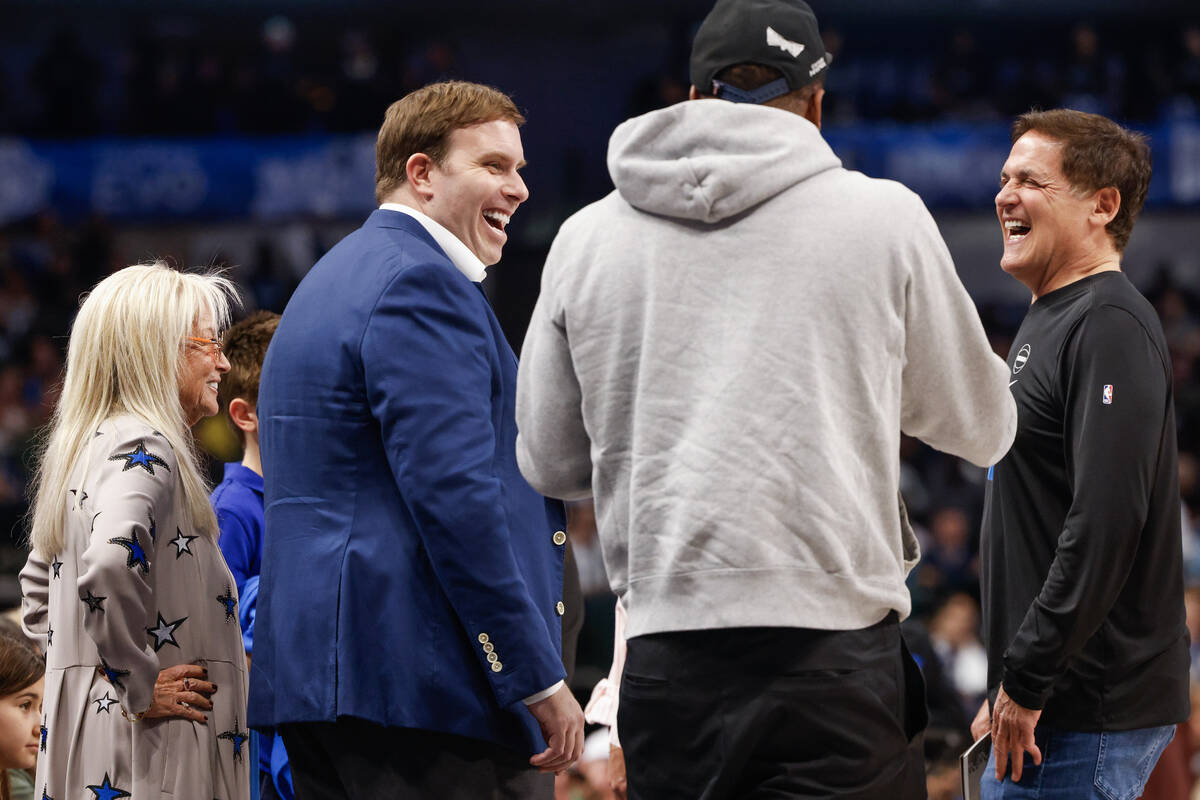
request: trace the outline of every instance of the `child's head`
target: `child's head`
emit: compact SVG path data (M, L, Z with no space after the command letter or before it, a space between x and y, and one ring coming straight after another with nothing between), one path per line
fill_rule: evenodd
M33 643L22 635L6 626L0 629L0 769L16 768L29 769L35 766L41 741L41 710L45 664L44 658Z
M259 311L251 314L228 329L223 338L222 348L230 364L230 371L223 376L219 386L219 398L221 410L228 415L238 433L240 442L245 446L249 436L257 443L257 430L258 426L256 410L262 363L272 336L277 327L281 315L268 311Z

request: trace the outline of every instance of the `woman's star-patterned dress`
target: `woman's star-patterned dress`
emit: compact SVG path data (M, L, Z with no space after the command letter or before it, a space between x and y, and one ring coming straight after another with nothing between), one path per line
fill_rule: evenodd
M250 760L246 713L247 671L238 620L235 584L215 541L194 531L187 521L178 480L177 457L164 438L136 418L126 415L108 419L93 436L64 501L68 517L65 549L46 560L32 553L21 575L25 628L46 648L47 660L42 733L35 790L45 800L105 800L167 798L190 800L248 800L250 776L257 770ZM217 687L207 725L179 718L130 721L121 712L140 713L150 707L159 670L188 662L201 664Z

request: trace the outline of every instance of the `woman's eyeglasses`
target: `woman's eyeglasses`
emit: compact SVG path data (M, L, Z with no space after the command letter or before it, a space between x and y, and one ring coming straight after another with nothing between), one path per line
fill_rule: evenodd
M222 342L218 339L198 337L192 337L188 336L186 340L195 342L208 349L214 354L219 354L222 350Z

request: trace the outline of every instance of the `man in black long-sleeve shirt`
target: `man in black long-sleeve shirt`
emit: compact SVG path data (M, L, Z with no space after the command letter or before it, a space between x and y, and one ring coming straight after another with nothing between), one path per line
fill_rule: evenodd
M1005 237L1001 266L1030 289L1034 299L1010 352L1011 386L1020 415L1013 449L988 473L982 543L984 634L989 654L989 697L972 727L974 734L993 733L993 761L984 782L984 798L1135 798L1178 722L1188 718L1188 641L1184 621L1179 493L1170 361L1161 325L1152 308L1120 270L1120 258L1146 194L1150 176L1149 150L1144 139L1099 116L1057 109L1023 115L1013 126L1013 147L1002 173L996 207Z

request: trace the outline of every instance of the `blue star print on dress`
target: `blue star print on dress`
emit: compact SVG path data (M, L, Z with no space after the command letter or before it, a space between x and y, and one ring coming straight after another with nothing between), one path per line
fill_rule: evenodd
M154 475L154 466L161 466L170 471L168 464L160 457L146 450L143 443L139 441L137 447L129 453L118 453L109 457L108 461L118 461L123 459L127 462L123 466L122 471L127 471L136 466L145 469L149 474Z
M112 786L108 773L106 771L103 781L98 785L88 785L86 788L95 794L93 800L115 800L131 796L129 792Z
M102 657L102 665L101 669L106 679L115 686L122 689L125 688L120 678L131 673L127 670L121 670L112 668Z
M230 587L226 586L225 594L216 598L217 601L223 605L225 609L226 621L232 620L237 618L235 610L237 603L237 599L232 595Z
M232 741L233 745L233 756L235 761L242 761L242 746L248 737L248 732L244 731L239 731L239 721L235 716L235 723L232 729L218 735L218 739L226 739Z
M31 556L21 574L21 587L39 615L35 626L45 649L49 628L54 631L48 658L63 669L48 670L44 713L30 712L26 735L30 753L39 756L39 776L29 798L40 800L43 791L58 800L251 800L251 779L258 773L246 711L247 663L239 625L214 598L228 593L240 611L237 587L209 533L192 518L178 473L176 455L192 457L181 449L174 452L133 414L122 414L103 422L103 437L93 441L88 430L72 474L77 476L58 493L55 505L64 520L63 545ZM187 663L204 665L205 680L221 687L209 701L179 689L184 701L196 700L192 711L171 701L171 708L195 719L141 719L155 702L154 684L163 668ZM234 734L241 734L241 761L233 761ZM42 725L46 727L45 751L40 750ZM151 458L165 460L169 472ZM231 737L217 738L232 727Z
M131 537L117 537L109 540L109 543L125 547L128 551L127 567L133 569L135 565L141 568L143 574L148 574L150 569L149 562L146 553L138 541L136 531L131 531Z
M48 730L44 723L40 727L40 751L44 752L46 751L47 739Z
M57 553L54 557L54 561L50 564L53 570L53 577L57 579L61 577L60 574L61 567L63 566L63 562L58 559Z

